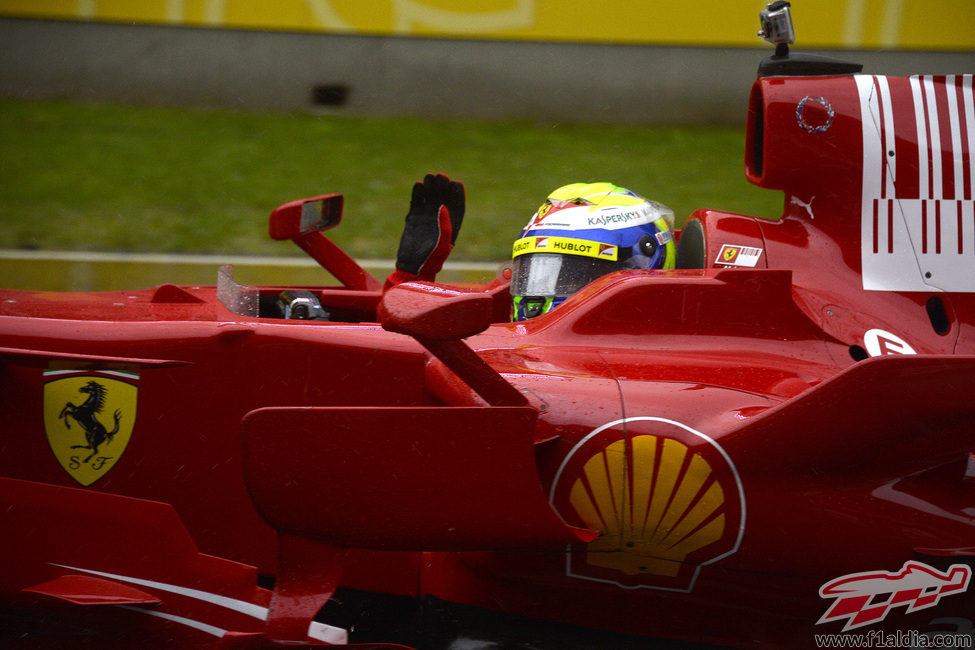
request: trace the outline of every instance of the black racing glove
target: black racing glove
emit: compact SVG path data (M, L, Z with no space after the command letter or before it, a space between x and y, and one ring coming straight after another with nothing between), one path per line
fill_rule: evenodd
M410 206L398 251L395 272L388 278L387 285L417 279L432 281L440 270L457 239L465 211L465 194L463 184L450 179L442 174L427 174L423 181L415 183L412 192Z

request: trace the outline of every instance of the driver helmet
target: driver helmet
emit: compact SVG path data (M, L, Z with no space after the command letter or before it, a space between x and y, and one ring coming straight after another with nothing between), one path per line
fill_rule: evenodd
M514 244L510 290L513 300L513 320L520 321L546 313L563 302L571 294L598 277L619 269L671 269L675 268L676 248L673 235L674 213L668 207L608 182L570 184L554 190L539 208Z

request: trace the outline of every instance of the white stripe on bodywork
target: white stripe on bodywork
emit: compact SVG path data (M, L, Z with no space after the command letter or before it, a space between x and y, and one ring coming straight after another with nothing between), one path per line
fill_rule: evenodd
M929 190L930 179L928 175L928 157L927 128L925 122L923 96L921 88L921 79L917 76L911 76L910 83L912 93L915 117L917 138L919 185L919 197L927 198Z
M975 92L973 92L973 75L965 75L963 78L962 89L966 128L967 134L967 148L969 156L969 187L972 194L963 198L975 199Z
M863 146L863 195L880 196L881 192L881 175L883 167L883 151L881 133L882 126L880 122L880 103L875 94L876 88L873 77L865 76L855 76L860 99L862 120ZM887 134L889 138L893 136L892 131Z
M139 585L200 600L244 614L263 621L267 620L268 608L248 602L195 589L128 576L52 563L54 566ZM347 644L348 632L344 629L320 623L312 622L309 627L308 637L333 644ZM221 629L207 624L192 621L216 630ZM126 608L147 611L140 608L125 606ZM226 631L221 631L220 637Z
M52 564L58 567L131 583L156 589L200 600L262 620L266 620L268 609L252 603L195 589L144 579L58 564Z
M929 196L921 195L920 199L929 198L939 199L943 197L942 155L940 129L940 121L938 111L934 80L931 75L922 76L927 110L926 119L930 137L929 144L931 168L931 184Z
M884 139L893 147L896 140L893 116L893 108L886 79L867 75L855 75L855 80L860 100L863 155L861 209L861 251L863 288L870 290L890 290L907 285L924 287L919 281L920 272L913 254L910 238L898 201L888 202L895 196L896 188L891 182L885 199L883 190L891 178L889 174L883 178L884 158L890 158L884 148ZM879 248L878 254L873 253L875 200L877 204L878 218L876 225ZM896 254L906 245L910 252L910 260L902 260ZM888 238L894 242L894 254L888 253ZM918 103L919 95L915 94L915 109L921 108ZM877 87L887 88L887 93L877 93ZM881 124L881 105L883 105L884 118ZM924 128L922 123L918 132L920 138ZM912 78L912 88L916 85Z
M226 634L227 630L205 623L191 619L163 612L156 611L128 605L119 605L118 608L149 615L157 617L187 626L218 637L222 637Z
M916 131L918 167L918 196L898 196L896 158L911 152L892 149L896 146L894 107L889 84L885 78L859 75L855 77L860 100L863 153L861 212L861 251L863 288L867 290L975 292L975 202L965 198L965 149L969 151L969 188L975 186L975 161L971 160L975 145L975 109L973 105L972 74L961 77L962 99L957 98L959 77L947 77L944 83L948 94L946 128L950 128L951 168L943 168L941 131L936 90L941 83L931 76L916 76L909 79L911 97L901 96L899 107L902 113L913 108ZM943 173L953 173L954 187L949 196L944 195ZM901 139L901 149L913 145L908 134ZM899 179L904 181L902 164ZM886 159L887 175L882 175Z
M136 380L140 377L138 373L119 371L98 369L94 370L79 369L57 370L52 370L48 369L43 371L43 377L49 377L76 374L89 374L96 372L102 375L106 375L118 377L125 379L132 379Z
M42 373L44 377L48 377L65 375L74 374L81 374L89 371L73 369L71 370L46 370Z
M964 195L964 175L962 155L963 151L961 127L957 102L957 91L954 74L946 77L947 104L950 128L953 164L953 195L945 198L961 199Z
M880 76L876 78L880 93L880 103L882 108L885 149L881 149L880 154L887 170L884 180L884 197L895 197L896 167L897 155L893 109L888 81L885 76Z

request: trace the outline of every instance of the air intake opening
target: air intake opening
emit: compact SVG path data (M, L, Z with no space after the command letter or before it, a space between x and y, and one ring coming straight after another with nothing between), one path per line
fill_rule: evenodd
M748 121L746 139L746 173L754 183L763 176L764 169L763 151L764 143L764 105L763 94L760 87L757 83L752 89L749 102Z
M870 357L866 350L862 347L858 345L853 345L849 347L849 352L852 358L856 361L861 361Z
M928 299L926 303L926 308L929 319L934 330L939 335L945 336L950 330L951 326L944 303L941 296L935 295Z

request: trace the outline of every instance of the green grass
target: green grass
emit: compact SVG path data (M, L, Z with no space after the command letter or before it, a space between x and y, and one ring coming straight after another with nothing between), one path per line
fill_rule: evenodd
M345 221L329 234L356 258L387 258L395 255L412 183L433 170L465 182L468 201L467 214L453 260L502 260L510 254L510 244L549 191L567 182L607 179L671 206L680 220L699 206L770 217L780 214L782 195L748 185L743 174L744 129L592 126L530 123L459 122L279 114L0 100L0 248L292 254L298 250L290 244L270 241L266 233L267 216L274 207L289 200L335 191L346 195Z

